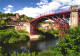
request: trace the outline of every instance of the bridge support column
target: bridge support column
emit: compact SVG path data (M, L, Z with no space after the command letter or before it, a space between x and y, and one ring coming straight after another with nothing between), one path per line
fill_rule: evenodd
M71 10L70 17L70 27L72 28L73 27L77 27L78 25L78 6L71 6Z

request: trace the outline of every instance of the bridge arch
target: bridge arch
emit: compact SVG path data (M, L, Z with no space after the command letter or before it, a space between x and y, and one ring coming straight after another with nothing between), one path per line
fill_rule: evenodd
M45 20L49 19L58 23L59 25L59 30L60 30L64 31L62 32L63 36L65 32L64 32L66 28L67 30L68 26L69 28L67 20L69 20L70 16L70 11L66 11L68 12L58 13L52 14L41 16L32 20L28 23L30 23L30 34L34 35L37 34L38 34L38 29L37 28L38 24Z
M29 33L33 35L38 34L37 29L38 24L45 20L49 19L54 21L58 23L59 25L59 30L62 31L62 34L60 35L64 36L65 32L64 33L65 29L67 29L69 26L69 22L68 22L70 19L70 27L77 27L78 26L78 22L80 22L80 6L75 6L77 5L73 6L69 7L71 8L57 10L56 11L52 11L52 13L50 14L45 15L41 14L39 17L35 18L28 23L30 23L30 27L29 31L30 29Z

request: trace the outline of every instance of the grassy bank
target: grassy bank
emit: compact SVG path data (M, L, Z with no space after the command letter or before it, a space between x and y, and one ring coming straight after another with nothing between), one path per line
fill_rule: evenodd
M25 41L29 39L29 38L30 37L25 34L19 34L18 35L19 31L15 31L15 27L13 26L6 26L0 29L0 42L3 43L13 43L23 41ZM25 31L20 31L23 32Z
M21 35L16 32L17 31L9 30L10 31L6 30L2 30L4 31L0 31L0 42L5 43L13 43L21 41L24 41L29 39L29 36L25 35L26 34L21 34Z

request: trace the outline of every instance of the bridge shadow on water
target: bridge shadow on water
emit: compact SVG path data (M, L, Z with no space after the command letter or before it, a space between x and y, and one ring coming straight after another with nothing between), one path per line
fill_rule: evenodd
M41 41L43 39L44 40L48 40L54 38L55 40L56 37L48 32L49 31L45 32L38 30L38 34L44 36L44 38L42 37Z

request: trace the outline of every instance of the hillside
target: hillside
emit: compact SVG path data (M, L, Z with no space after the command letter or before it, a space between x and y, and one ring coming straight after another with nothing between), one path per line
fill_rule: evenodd
M5 19L9 18L13 20L14 21L20 22L23 21L30 21L34 18L30 17L29 17L25 15L19 15L17 12L16 14L10 13L5 13L7 14L0 12L0 19Z

